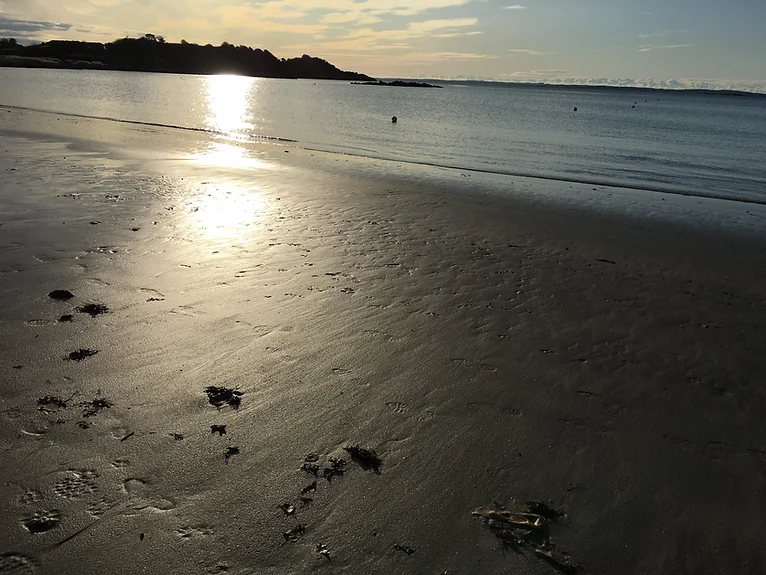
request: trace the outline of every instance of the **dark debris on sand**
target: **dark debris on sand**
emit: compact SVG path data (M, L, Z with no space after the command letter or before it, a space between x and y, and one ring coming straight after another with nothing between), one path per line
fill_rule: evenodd
M350 455L352 460L365 470L371 470L376 473L380 473L379 469L382 465L382 461L378 456L375 451L357 446L350 446L343 449Z
M98 353L98 350L93 350L85 348L82 348L75 351L69 353L65 360L74 361L79 362Z
M558 570L569 575L573 575L578 573L583 569L571 560L568 555L554 552L555 545L551 540L551 526L558 518L566 516L564 512L556 509L541 501L530 501L527 505L528 511L524 512L507 511L501 505L497 504L495 509L489 508L481 508L473 511L472 515L482 518L495 536L502 540L504 544L510 546L518 553L522 553L525 548L531 548L536 556Z
M304 495L308 493L315 492L317 489L317 482L315 481L301 489L301 494Z
M229 459L235 455L238 455L240 452L239 448L235 446L230 446L228 447L227 447L224 453L224 457L227 463Z
M208 397L209 403L218 408L219 408L227 404L233 409L238 409L241 404L241 399L243 392L237 390L224 387L212 386L205 387L205 392Z
M67 301L73 298L74 294L67 290L58 289L51 291L48 295L49 297L57 301Z
M536 555L556 569L568 575L576 575L581 571L581 567L571 562L571 560L567 557L557 557L550 551L537 548L535 550Z
M113 407L113 404L105 398L101 397L98 397L93 400L88 402L82 402L78 405L83 408L83 417L87 418L95 416L103 410Z
M411 555L415 553L415 549L412 548L408 546L399 544L395 542L393 546L395 550L402 552L408 555Z
M67 402L68 401L56 396L46 396L41 398L38 398L37 402L38 408L42 411L46 411L51 407L59 409L67 409Z
M86 304L82 306L77 307L76 310L80 313L87 314L93 317L109 312L109 308L103 304L98 304L92 303L90 304Z
M60 317L58 321L61 323L73 322L73 315L69 314L65 314Z
M294 542L299 541L301 537L305 534L306 529L304 525L298 524L298 525L284 532L283 535L285 541Z
M309 453L305 457L301 466L301 470L316 477L323 477L330 483L334 478L342 476L345 472L346 460L342 458L332 457L328 457L326 466L320 466L319 457L316 453ZM314 482L309 486L302 491L302 494L316 490L316 482Z
M211 434L213 434L218 433L220 437L226 434L227 434L226 427L226 425L211 425Z
M343 475L345 471L345 467L346 463L345 459L341 458L330 457L328 461L329 464L323 469L323 477L330 483L334 478L339 477Z
M320 543L316 545L316 551L323 557L329 561L331 560L330 552L326 546L326 545Z
M310 453L304 457L304 461L301 466L301 470L307 473L309 473L318 478L320 468L318 462L319 458L318 454ZM314 488L316 488L316 482L314 482Z

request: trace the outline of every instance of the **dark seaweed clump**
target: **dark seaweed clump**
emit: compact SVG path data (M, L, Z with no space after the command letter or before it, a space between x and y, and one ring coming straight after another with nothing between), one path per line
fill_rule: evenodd
M65 359L70 361L74 361L79 362L98 353L98 350L93 350L85 348L80 349L72 352L71 351Z
M323 477L330 483L333 479L333 478L342 476L344 474L345 470L346 461L342 458L329 457L328 462L330 464L323 469Z
M55 408L63 409L67 409L67 401L59 397L55 396L46 396L41 398L38 398L37 403L41 410L45 409L45 407L52 406Z
M83 402L79 404L83 409L83 417L87 418L96 416L101 411L113 407L113 404L108 400L102 397L88 402Z
M205 390L210 404L219 408L227 404L233 409L238 409L241 404L241 399L243 392L237 390L224 387L212 386L208 386Z
M239 448L235 446L230 446L228 447L227 447L224 453L224 457L227 463L230 458L235 455L238 455L240 452Z
M106 305L102 304L96 304L92 303L90 304L86 304L75 309L77 312L88 314L92 317L95 317L101 314L108 313L109 309Z

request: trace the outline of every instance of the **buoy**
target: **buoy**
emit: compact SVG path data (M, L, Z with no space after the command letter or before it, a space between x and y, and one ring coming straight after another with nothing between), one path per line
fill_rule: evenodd
M391 123L397 123L398 120L396 116L393 116L391 121L393 122Z
M578 110L578 108L576 107L574 107L574 112L577 112Z

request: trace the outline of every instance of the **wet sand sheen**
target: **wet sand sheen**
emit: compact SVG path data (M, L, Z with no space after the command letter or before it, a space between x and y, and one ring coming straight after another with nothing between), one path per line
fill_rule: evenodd
M2 387L0 391L0 442L6 464L2 468L0 573L132 573L141 567L166 573L204 572L543 573L579 566L579 572L760 572L766 565L760 541L766 529L762 516L738 511L763 507L766 458L763 375L766 357L763 246L728 235L484 194L469 183L429 186L409 172L374 178L366 164L294 150L288 155L263 147L259 169L234 169L189 162L186 148L169 133L129 130L106 142L74 140L97 131L91 123L45 140L4 135L0 175L3 202L0 319ZM53 290L69 290L72 298L51 299ZM515 530L529 520L532 536Z

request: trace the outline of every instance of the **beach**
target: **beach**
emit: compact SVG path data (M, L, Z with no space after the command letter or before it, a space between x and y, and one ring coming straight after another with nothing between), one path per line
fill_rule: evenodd
M0 573L102 574L165 573L451 573L753 573L765 571L766 497L766 331L766 207L756 204L434 168L274 145L230 142L211 135L5 108L0 126L0 290L0 451ZM543 518L548 541L536 545L520 532L511 540L476 509L532 513Z

